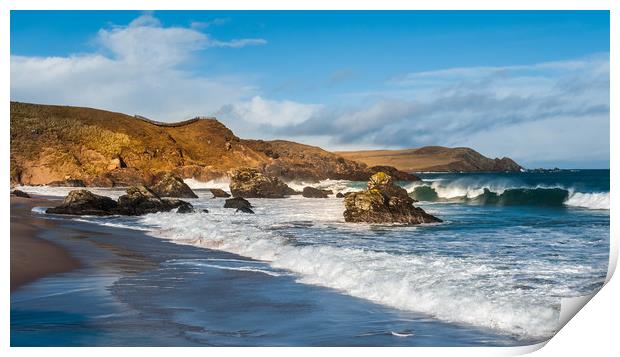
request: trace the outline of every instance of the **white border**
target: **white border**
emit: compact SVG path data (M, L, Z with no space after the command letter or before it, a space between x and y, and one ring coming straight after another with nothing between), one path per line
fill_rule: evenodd
M165 10L198 9L224 10L237 9L297 9L328 9L332 10L349 9L404 9L437 10L445 9L462 10L488 9L501 10L543 10L552 9L611 10L611 112L611 192L611 259L608 280L615 267L618 254L618 226L616 222L618 198L615 193L618 176L618 110L614 104L618 102L618 72L613 65L618 63L618 35L620 31L617 13L620 8L620 2L600 0L581 1L569 0L562 1L530 0L513 1L471 0L466 2L457 0L405 1L388 0L376 1L360 0L353 3L337 3L332 0L310 0L294 1L272 0L254 1L233 0L201 3L189 0L166 1L162 0L116 0L100 1L58 0L54 1L36 0L0 0L1 72L2 86L0 90L4 99L0 104L3 121L2 126L4 137L2 148L6 162L0 170L9 187L9 144L10 62L10 19L9 10L47 9L66 10L89 9L129 10L140 9ZM9 196L5 193L2 209L4 246L3 268L5 277L3 286L2 331L3 349L16 355L33 355L42 353L54 355L80 355L105 356L109 353L122 354L138 353L162 355L179 352L188 355L218 354L228 356L247 354L262 356L288 356L292 353L302 356L314 356L317 352L331 354L354 353L358 355L382 354L399 355L409 355L413 353L427 355L439 355L452 354L462 356L513 355L535 351L546 344L532 346L509 348L371 348L361 349L323 348L319 350L307 348L224 348L211 349L193 348L118 348L113 351L100 348L57 348L53 349L9 348L10 318L9 314L10 298L8 279L10 267L9 230L10 223ZM617 350L617 320L619 315L620 287L617 278L612 280L540 351L538 355L554 356L593 353L607 356Z

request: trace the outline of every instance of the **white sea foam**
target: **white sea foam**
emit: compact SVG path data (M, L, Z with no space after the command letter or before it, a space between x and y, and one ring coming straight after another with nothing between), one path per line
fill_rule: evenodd
M79 187L63 187L41 186L17 186L16 189L32 194L49 197L55 197L63 198L71 191L81 189L85 189L99 195L104 195L116 199L121 195L125 194L125 188L117 188Z
M239 266L208 263L198 260L175 260L167 262L170 265L189 265L198 267L217 268L215 269L238 271L259 273L264 274L275 277L285 275L284 273L278 272L268 269L257 267L256 265L252 265L253 261L231 260L219 260L217 261L232 262L237 263L242 262L247 264L250 263L249 265L243 265Z
M203 189L218 188L228 192L230 191L229 187L230 181L228 178L223 178L207 181L203 181L197 180L193 178L187 178L183 180L190 188L195 189Z
M358 190L361 188L356 188L352 186L353 181L343 180L338 180L326 179L318 182L292 181L286 182L288 186L292 188L297 191L302 191L306 186L313 187L319 189L332 190L335 194L339 192L345 193Z
M141 217L140 223L160 227L154 234L180 244L185 244L226 251L270 263L273 268L287 270L298 274L298 282L330 287L347 294L397 308L425 313L445 321L471 324L496 329L523 337L549 337L555 330L558 317L558 301L510 289L511 284L510 277L514 272L496 269L487 262L473 259L405 254L393 254L343 246L319 245L294 245L285 237L278 236L276 232L264 229L264 225L274 220L273 216L257 212L257 216L210 215L158 213ZM289 212L296 212L294 200L281 201L277 202ZM547 271L560 268L547 266L532 266L534 271ZM313 208L321 213L327 200ZM331 205L338 204L329 199Z
M574 192L568 199L565 203L565 205L586 208L593 209L610 210L610 199L609 192L586 193Z

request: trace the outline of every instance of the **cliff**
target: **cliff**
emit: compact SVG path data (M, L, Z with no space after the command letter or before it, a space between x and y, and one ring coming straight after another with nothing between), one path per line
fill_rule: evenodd
M242 140L215 118L196 118L176 123L160 123L141 117L88 108L33 104L12 102L10 118L10 143L11 183L34 185L69 179L79 179L92 186L124 186L137 183L148 183L163 172L173 172L185 178L194 178L205 181L227 175L233 168L252 167L287 180L299 179L308 180L337 179L367 180L373 172L367 165L346 159L320 148L287 141Z
M383 165L387 165L392 166L399 170L407 172L485 172L518 171L523 168L511 159L506 157L492 159L484 156L472 149L463 147L455 148L450 148L438 146L428 146L416 149L390 150L351 151L335 152L344 158L364 163L370 166Z

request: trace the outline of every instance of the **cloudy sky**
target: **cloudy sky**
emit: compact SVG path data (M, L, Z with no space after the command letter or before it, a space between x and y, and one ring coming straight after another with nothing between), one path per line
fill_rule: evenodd
M11 100L92 107L133 114L139 114L161 121L177 121L198 115L215 116L242 137L294 140L334 150L419 147L424 145L469 146L489 156L510 156L527 167L550 166L592 168L609 168L609 12L275 12L169 11L145 12L123 11L11 11Z

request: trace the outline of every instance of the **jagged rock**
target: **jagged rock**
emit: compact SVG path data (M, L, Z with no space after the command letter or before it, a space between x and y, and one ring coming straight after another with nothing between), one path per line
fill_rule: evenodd
M118 206L118 203L109 197L97 195L83 189L70 191L63 201L61 205L46 210L46 213L57 214L86 215L94 215L101 216L114 214Z
M77 179L65 179L67 180L55 181L50 182L46 185L50 186L55 187L86 187L85 183L81 180Z
M245 207L246 208L251 208L252 206L250 202L241 197L234 197L236 198L232 198L225 200L225 203L224 208L237 208L237 209Z
M309 187L304 187L303 191L302 192L302 196L308 198L328 198L328 195L333 194L333 191L329 190L324 190L311 187L307 186Z
M230 194L225 191L221 189L215 188L213 188L209 191L213 194L213 198L227 198L231 196Z
M276 177L264 175L257 170L252 168L243 168L235 171L231 176L230 189L233 197L262 198L281 198L295 193L296 192Z
M235 213L240 212L252 214L254 214L254 211L251 209L247 207L241 207L236 209Z
M178 213L193 213L194 211L194 209L192 205L186 202L184 202L178 207L177 212Z
M142 185L129 187L127 190L127 194L123 195L118 198L118 206L116 210L118 214L127 215L140 215L149 213L153 213L171 210L178 207L185 206L192 207L192 205L184 201L176 199L162 199L154 192L148 188Z
M161 197L189 198L199 198L186 183L180 177L170 174L165 174L163 177L150 187L152 191Z
M352 193L345 196L344 202L345 206L344 217L346 222L389 223L396 223L413 224L441 222L439 218L432 216L421 209L413 206L413 200L408 194L406 190L394 184L392 178L388 175L382 172L378 172L371 177L368 183L368 189L364 191Z
M18 197L27 198L31 198L31 196L27 193L23 191L19 190L13 190L12 192L11 190L11 195L17 196Z
M345 196L342 192L338 192L336 195L336 198L344 198Z

